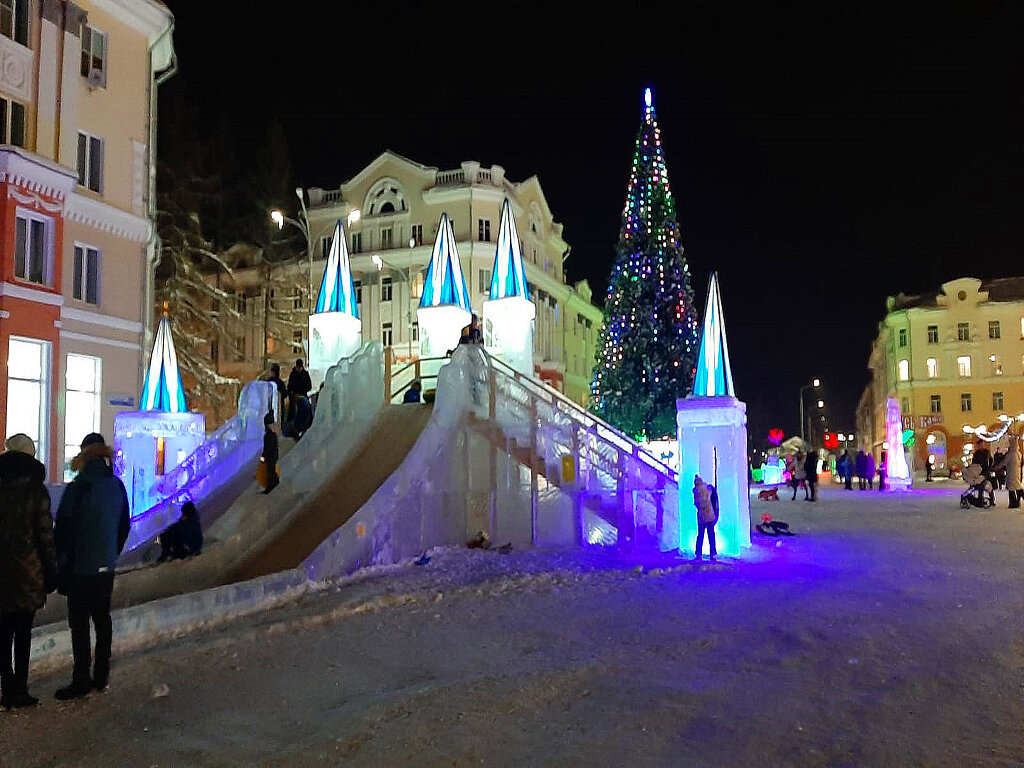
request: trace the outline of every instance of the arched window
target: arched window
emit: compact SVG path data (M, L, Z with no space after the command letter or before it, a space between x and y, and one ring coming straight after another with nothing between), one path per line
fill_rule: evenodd
M936 358L929 358L926 360L927 374L929 379L933 379L938 377L938 371L937 362Z
M407 206L401 186L395 179L384 178L377 181L370 189L364 200L363 213L367 216L384 215L407 210Z
M899 381L909 381L909 361L906 359L901 359L898 364L898 377Z

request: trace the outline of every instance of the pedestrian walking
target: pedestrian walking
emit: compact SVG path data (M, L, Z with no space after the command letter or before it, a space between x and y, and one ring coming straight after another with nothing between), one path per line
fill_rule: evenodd
M861 491L865 490L866 485L867 463L867 457L863 449L860 449L855 459L855 469L858 480L858 487Z
M74 663L71 684L56 691L56 698L63 700L81 697L93 690L105 690L109 680L112 634L110 607L116 564L130 531L129 503L124 484L113 473L113 452L99 433L91 433L82 440L80 453L71 461L71 469L78 473L63 493L56 517L55 535L60 591L68 597L68 615ZM94 659L90 639L90 619L96 635Z
M796 499L798 489L802 486L805 491L805 499L807 495L806 478L804 467L805 455L803 451L797 451L796 455L790 457L790 462L791 484L793 488L792 500Z
M810 449L807 453L804 463L804 470L809 496L804 499L807 501L817 502L817 486L818 482L817 467L818 455L814 449Z
M876 468L874 455L870 452L867 452L865 458L865 472L864 477L867 482L868 490L873 490L873 482Z
M717 559L717 553L714 527L719 517L717 491L714 486L708 484L697 474L694 480L693 494L698 526L698 530L695 548L695 560L701 561L703 557L703 546L705 534L707 535L709 547L709 560L714 563Z
M36 611L44 606L47 595L56 588L57 569L49 495L44 485L46 468L34 458L35 447L28 435L18 434L7 439L5 452L0 455L0 707L11 708L37 705L39 700L28 693L31 630Z
M1022 496L1024 496L1024 492L1021 479L1021 450L1018 437L1010 435L1009 446L1005 454L1001 456L1000 461L994 468L1002 473L1005 478L1005 486L1008 492L1009 508L1020 508Z

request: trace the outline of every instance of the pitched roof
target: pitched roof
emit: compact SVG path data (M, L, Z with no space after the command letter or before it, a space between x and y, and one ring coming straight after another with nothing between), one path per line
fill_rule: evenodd
M717 272L713 272L710 277L708 296L705 308L704 323L696 364L697 368L692 395L697 396L708 396L735 395L720 295L718 276Z
M419 306L423 308L444 305L455 305L471 313L469 296L450 220L446 213L442 213L423 289Z
M340 219L336 223L314 312L318 313L331 312L343 312L359 319L358 304L356 298L348 251L342 223Z
M160 321L154 343L151 359L144 382L140 407L140 411L158 411L176 413L188 412L168 318L164 317Z
M520 241L510 203L507 197L503 201L489 296L491 300L513 297L519 297L529 300L529 292L522 260Z

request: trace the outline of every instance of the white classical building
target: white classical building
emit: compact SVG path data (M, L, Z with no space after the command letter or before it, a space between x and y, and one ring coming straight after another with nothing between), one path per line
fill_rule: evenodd
M447 213L452 222L473 311L480 316L490 287L502 202L508 198L516 220L531 297L536 305L534 355L536 374L583 405L589 400L591 375L602 312L591 303L591 290L585 279L572 285L566 284L564 265L572 250L562 235L562 225L554 220L536 175L518 183L507 180L501 167L482 168L478 162L464 161L458 169L442 171L415 162L386 150L355 176L334 189L307 188L309 233L313 243L312 288L316 292L337 221L345 223L364 340L381 339L399 361L417 356L419 347L416 312L441 213Z

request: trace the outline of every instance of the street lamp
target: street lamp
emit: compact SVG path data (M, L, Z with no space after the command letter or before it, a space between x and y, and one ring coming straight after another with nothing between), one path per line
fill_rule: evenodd
M820 379L814 378L811 384L800 387L800 410L801 429L800 431L801 437L806 443L805 430L804 401L804 393L807 389L820 387Z
M381 257L379 254L372 254L371 259L377 268L380 274L386 265L390 271L397 272L408 285L409 301L407 309L408 341L409 353L409 357L412 358L412 302L413 298L412 293L411 273L412 263L405 270L395 266ZM410 238L410 248L414 247L414 240Z

